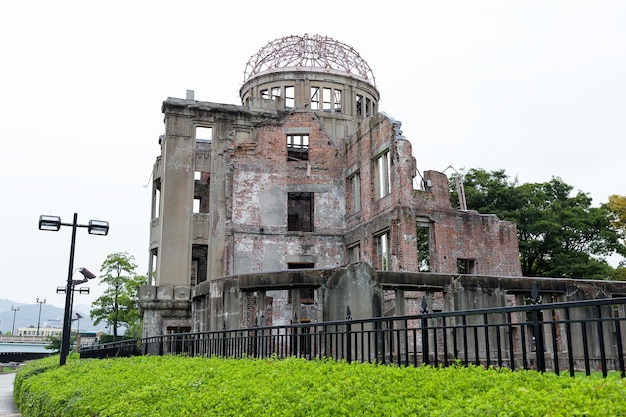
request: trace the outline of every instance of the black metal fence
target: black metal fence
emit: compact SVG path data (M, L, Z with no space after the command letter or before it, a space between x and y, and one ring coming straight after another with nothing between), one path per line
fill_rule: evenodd
M504 367L512 369L531 369L558 373L567 372L572 376L577 372L600 372L606 377L609 372L618 372L625 377L624 347L626 342L626 297L596 300L469 310L464 311L423 313L416 315L289 325L166 335L141 339L82 347L80 354L81 358L99 358L119 356L181 354L190 356L251 357L257 358L294 356L308 359L331 358L337 360L371 362L409 366L448 366L454 363L480 365L486 367Z

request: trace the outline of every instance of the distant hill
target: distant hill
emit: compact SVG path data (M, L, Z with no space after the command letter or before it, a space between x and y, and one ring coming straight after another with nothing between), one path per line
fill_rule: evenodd
M39 310L40 306L38 303L30 304L18 303L10 300L0 299L0 333L12 332L14 315L15 314L15 328L16 332L19 327L37 327L39 318ZM40 327L62 327L64 313L64 309L47 303L41 305L41 316ZM89 317L90 305L74 305L73 313L79 313L82 317L78 323L80 331L89 331L106 330L102 322L98 327L94 326L92 321ZM14 313L11 307L20 308ZM72 326L76 328L76 321Z

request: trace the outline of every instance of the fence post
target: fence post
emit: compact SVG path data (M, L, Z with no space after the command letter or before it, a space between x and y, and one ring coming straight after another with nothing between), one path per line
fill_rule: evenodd
M226 355L227 349L226 329L227 328L226 321L227 320L224 320L223 328L222 341L222 357L227 357L227 353Z
M297 346L298 344L298 330L296 326L298 322L298 318L297 313L295 313L293 322L292 331L291 356L298 356L297 352L298 352Z
M536 308L532 310L533 330L535 338L535 349L537 365L537 370L542 373L546 371L545 364L545 357L544 355L545 351L543 333L543 320L539 316L540 309ZM537 283L534 281L531 292L531 303L534 305L539 305L541 301L539 296Z
M423 363L427 365L429 364L429 348L428 325L428 319L425 317L421 317L422 339L422 349ZM422 296L421 311L422 315L427 314L427 301L426 296Z
M351 352L352 348L351 341L351 324L350 320L352 319L349 304L347 307L346 320L347 320L346 329L346 348L347 352L346 353L346 359L348 363L351 363Z

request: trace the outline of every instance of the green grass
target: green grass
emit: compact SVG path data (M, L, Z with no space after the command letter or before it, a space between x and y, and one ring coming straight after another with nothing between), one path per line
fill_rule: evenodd
M24 417L46 416L98 417L129 416L376 416L499 416L626 416L626 382L620 378L595 378L559 376L531 371L487 370L474 366L443 368L420 367L416 368L381 365L295 359L277 360L194 358L175 356L153 357L146 356L101 360L80 360L71 357L65 366L59 367L55 357L29 363L17 372L15 384L16 403Z

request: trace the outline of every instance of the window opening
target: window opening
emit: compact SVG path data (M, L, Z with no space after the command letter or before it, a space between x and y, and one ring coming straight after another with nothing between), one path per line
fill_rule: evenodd
M158 248L155 248L151 250L151 255L149 260L148 285L156 285L156 268L158 264Z
M194 184L194 192L193 209L193 213L197 214L200 213L209 213L209 179L210 177L208 173L205 173L196 171L194 174L195 179Z
M304 161L308 160L309 142L309 134L288 134L287 137L287 160L297 160Z
M334 100L335 112L340 113L341 113L342 109L342 91L340 90L335 89L334 92Z
M271 90L271 97L274 101L275 100L281 96L281 88L279 87L273 87Z
M320 88L318 87L311 87L311 110L319 110L320 108Z
M381 155L375 160L374 167L375 194L378 199L384 197L390 193L390 163L389 152L387 151Z
M295 106L295 87L293 86L286 86L285 89L285 107L288 108L294 108Z
M210 127L196 127L196 140L204 140L211 141L212 139L212 128Z
M355 213L361 210L361 190L360 173L357 172L349 178L349 199L350 209L351 213Z
M304 288L300 289L300 303L303 304L307 305L311 305L315 303L314 294L314 289L312 288Z
M260 91L261 97L264 99L270 99L269 91L268 89L264 89Z
M314 228L314 193L310 192L300 192L298 193L288 193L288 231L312 232Z
M389 230L376 236L376 246L377 262L380 270L385 271L389 271L391 266L390 263L389 249L390 237Z
M461 274L474 274L475 272L475 260L473 259L464 259L459 258L457 261L458 273Z
M161 188L161 180L159 179L154 182L153 189L153 201L152 214L152 218L155 219L160 217L160 210Z
M348 259L349 263L356 263L360 261L360 244L357 244L352 246L348 247Z
M418 272L431 272L430 257L430 226L427 224L418 224L416 230L417 247L418 257Z
M286 265L288 265L288 269L310 269L314 268L315 263L305 262L290 262Z
M192 259L191 270L190 285L194 286L202 282L207 280L207 273L208 249L208 245L192 245Z
M356 108L356 115L360 117L363 117L363 96L360 95L356 95L356 104L355 102Z
M328 112L332 111L332 90L329 88L323 88L322 95L323 107L323 111Z
M301 288L299 289L295 289L289 290L288 294L288 298L287 300L288 304L292 304L293 302L294 295L299 295L300 299L300 304L315 304L315 298L314 300L315 294L314 295L315 289L311 288ZM298 294L294 294L295 290L299 292ZM302 322L304 321L299 321Z

